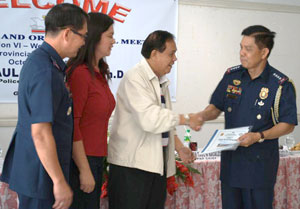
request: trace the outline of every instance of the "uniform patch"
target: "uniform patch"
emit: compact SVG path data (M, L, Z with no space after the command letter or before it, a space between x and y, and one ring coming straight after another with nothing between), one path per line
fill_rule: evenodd
M242 88L231 85L228 85L227 90L225 90L229 93L240 95L241 95L242 91Z
M264 106L264 102L262 100L259 102L258 103L259 106Z
M243 68L241 67L243 66L239 65L237 66L236 66L229 68L226 70L226 74L230 74L231 73L239 70Z
M237 86L241 84L241 81L236 79L234 81L233 79L233 84Z
M282 84L287 80L289 79L287 77L278 75L277 73L276 73L271 74L277 79L279 84L281 85Z
M259 95L260 99L264 100L265 99L268 97L269 89L265 87L263 87L260 92Z
M232 99L237 99L237 95L229 94L227 94L226 97Z

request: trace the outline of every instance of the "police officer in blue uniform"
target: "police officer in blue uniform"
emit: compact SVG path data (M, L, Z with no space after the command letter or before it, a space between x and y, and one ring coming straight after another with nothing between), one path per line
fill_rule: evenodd
M225 113L225 129L247 126L252 126L252 131L239 138L240 145L236 151L223 151L221 154L221 171L222 205L224 209L271 209L272 207L274 189L279 161L278 138L293 131L295 125L297 125L296 96L294 85L288 77L271 66L267 61L274 44L275 33L263 26L257 25L246 28L242 33L243 37L241 42L240 57L241 65L230 68L225 72L224 76L213 93L208 107L200 113L204 121L211 120L217 118L221 112Z
M72 118L72 100L64 82L65 72L65 64L62 58L76 56L78 50L85 42L84 38L87 31L87 14L80 8L72 4L60 4L53 7L48 13L45 19L46 33L44 43L30 55L22 68L20 76L18 96L18 122L10 145L5 160L1 180L8 183L11 189L18 193L19 201L19 209L48 209L52 208L61 209L69 208L72 201L72 192L68 184L69 170L71 160L73 123Z

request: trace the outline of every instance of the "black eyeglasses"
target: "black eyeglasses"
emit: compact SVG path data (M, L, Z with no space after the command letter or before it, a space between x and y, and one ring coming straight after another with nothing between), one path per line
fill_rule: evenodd
M86 34L82 34L71 28L69 29L75 34L79 36L85 40L87 39L88 35Z

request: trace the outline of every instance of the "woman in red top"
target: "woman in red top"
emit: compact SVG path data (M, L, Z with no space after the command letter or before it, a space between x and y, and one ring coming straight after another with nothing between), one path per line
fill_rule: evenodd
M99 209L101 190L103 157L107 155L107 138L108 122L115 105L115 101L108 84L110 77L108 66L103 58L110 55L112 47L115 42L114 37L113 20L107 15L99 13L89 13L88 34L85 46L81 48L77 56L69 60L68 64L69 68L68 73L68 84L73 97L74 113L74 127L73 156L74 164L71 174L70 183L74 193L72 209ZM83 34L76 34L83 37Z

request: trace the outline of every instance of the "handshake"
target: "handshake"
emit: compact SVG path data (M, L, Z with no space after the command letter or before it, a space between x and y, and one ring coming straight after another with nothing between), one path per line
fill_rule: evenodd
M195 131L199 131L204 123L205 121L203 116L200 111L199 113L193 113L182 115L180 115L180 125L187 125L192 129Z

